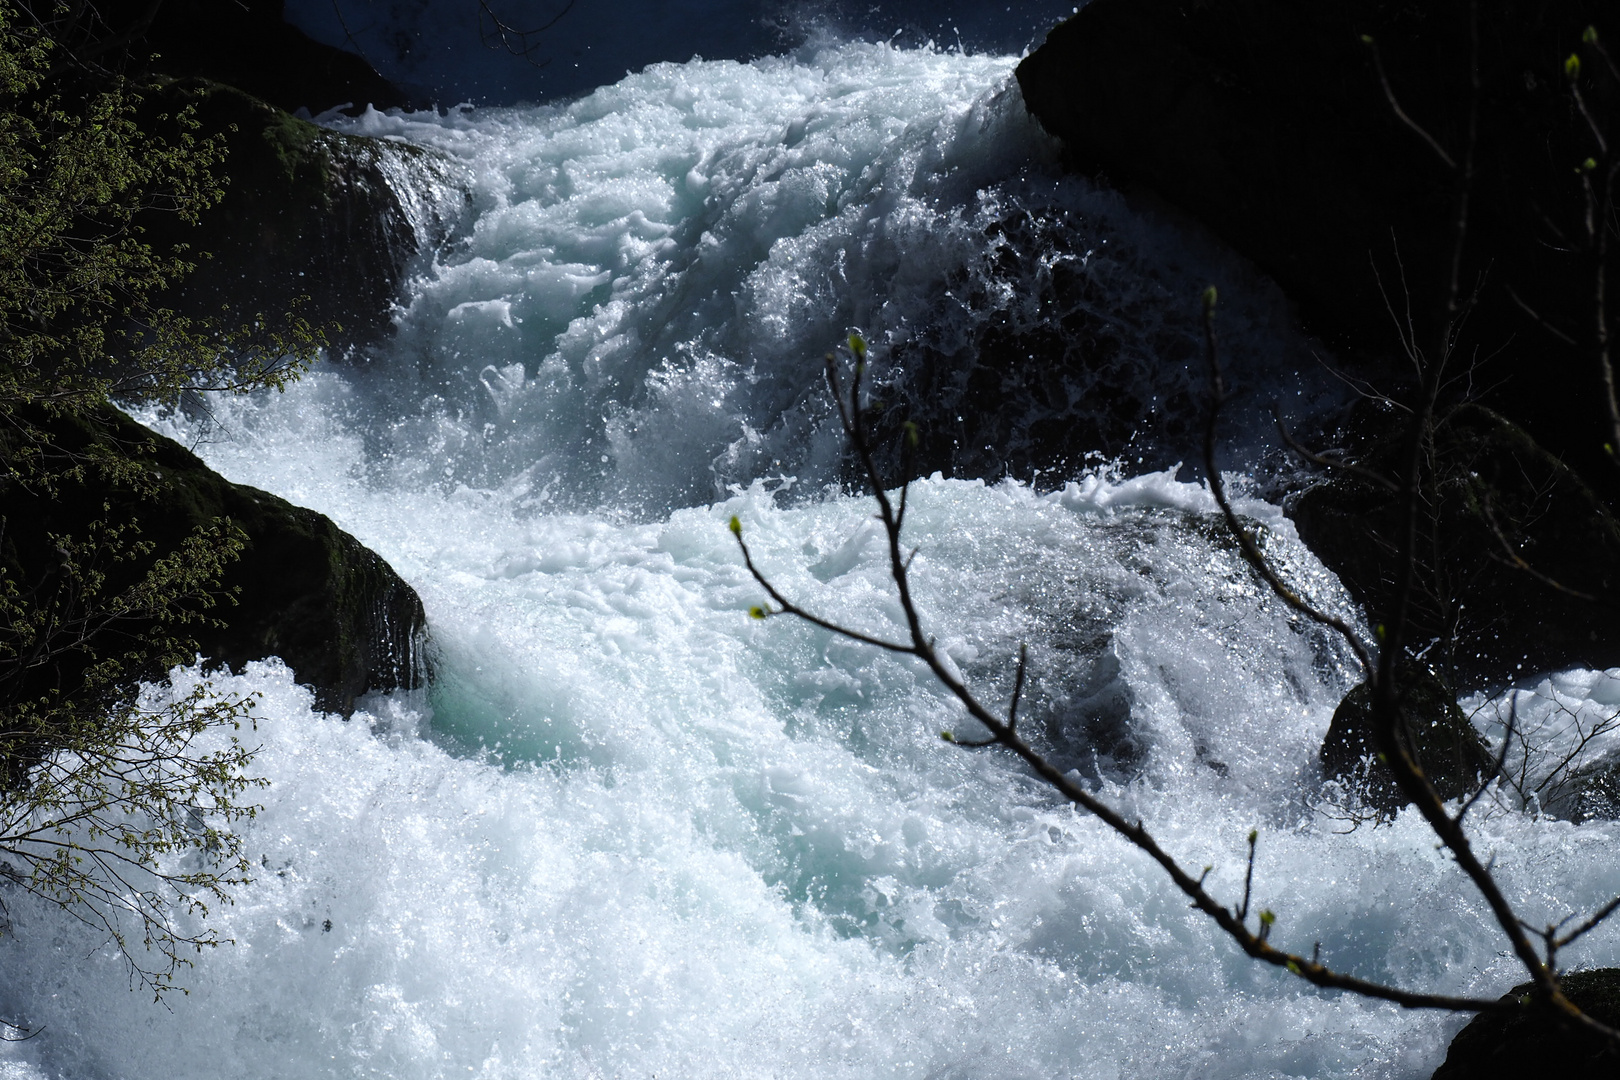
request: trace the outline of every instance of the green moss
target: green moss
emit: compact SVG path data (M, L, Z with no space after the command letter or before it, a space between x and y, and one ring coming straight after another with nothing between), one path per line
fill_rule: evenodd
M219 624L194 627L199 650L209 659L234 666L275 655L286 661L301 682L314 686L320 707L348 714L361 693L418 685L424 676L420 645L425 619L418 596L382 559L322 515L259 490L225 480L179 444L148 431L112 408L77 417L45 422L57 444L68 453L98 455L117 464L111 474L98 471L53 498L17 491L7 500L3 560L7 573L20 582L41 581L54 564L52 534L83 534L93 516L137 523L156 553L174 550L196 529L226 518L246 535L239 562L225 570L220 584L236 601L212 610ZM128 578L140 572L145 563L136 560L119 572Z

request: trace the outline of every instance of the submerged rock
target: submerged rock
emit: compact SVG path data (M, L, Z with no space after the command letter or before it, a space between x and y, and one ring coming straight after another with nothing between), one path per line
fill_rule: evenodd
M1471 793L1494 772L1495 760L1445 684L1420 663L1405 662L1396 666L1401 726L1397 733L1443 799L1452 799ZM1324 776L1341 782L1358 792L1368 805L1381 814L1389 814L1410 802L1399 788L1388 765L1380 761L1372 722L1373 696L1370 686L1364 682L1351 689L1335 712L1319 754Z
M1429 462L1430 491L1420 518L1418 583L1412 597L1406 642L1439 644L1430 656L1454 686L1469 688L1519 674L1581 666L1602 669L1620 665L1620 626L1600 601L1620 589L1620 522L1578 475L1505 418L1477 405L1455 409L1438 425ZM1352 475L1338 474L1294 499L1289 508L1300 536L1378 622L1389 618L1397 603L1393 549L1405 523L1405 507L1396 494ZM1395 477L1404 439L1398 420L1372 441L1360 464ZM1508 549L1524 560L1524 568L1510 563Z
M1516 1080L1538 1076L1569 1080L1608 1080L1620 1072L1620 1051L1600 1036L1580 1028L1550 1011L1529 1010L1512 1016L1478 1014L1452 1041L1445 1061L1433 1075L1433 1080ZM1583 1012L1606 1026L1620 1027L1620 968L1603 968L1565 974L1562 979L1563 993ZM1526 999L1531 993L1532 983L1517 985L1501 1000Z
M1593 820L1620 820L1620 760L1609 757L1577 770L1555 784L1539 799L1541 811L1550 816L1570 820L1578 823Z
M56 566L57 534L83 538L92 534L94 521L110 522L132 531L150 550L104 567L113 585L139 577L151 560L172 553L197 528L226 517L247 535L241 557L223 574L222 590L238 590L235 604L226 601L206 613L223 625L188 624L183 631L195 636L202 656L230 666L279 655L301 682L313 686L319 708L349 714L363 693L419 687L427 676L423 650L425 616L418 595L382 559L326 517L260 490L227 481L178 443L155 434L110 407L76 420L43 421L58 450L88 462L109 458L138 466L155 483L153 492L98 481L99 469L89 469L83 482L66 481L57 496L17 489L7 491L0 558L10 579L25 590L48 579Z
M228 325L239 325L262 313L274 319L293 309L311 324L325 327L338 352L373 343L391 332L393 306L413 265L447 238L466 197L456 166L441 154L405 143L337 133L300 119L230 86L195 78L169 83L146 104L155 113L194 107L200 136L222 136L227 153L218 171L226 178L225 197L192 228L166 215L149 215L148 234L160 247L183 243L200 266L165 299L180 312L197 317L222 315Z

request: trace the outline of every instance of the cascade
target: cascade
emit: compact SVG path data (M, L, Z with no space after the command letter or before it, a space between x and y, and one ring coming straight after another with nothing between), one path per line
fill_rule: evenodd
M1346 619L1360 615L1269 499L1280 459L1260 407L1273 398L1307 425L1340 404L1272 285L1195 229L1057 170L1055 148L1024 114L1007 56L853 41L820 43L785 56L657 64L573 100L537 106L328 117L334 127L440 150L462 167L471 197L455 234L409 285L391 343L320 367L284 394L215 402L208 418L144 414L228 476L322 511L384 556L422 595L435 655L432 689L365 700L350 722L320 712L277 662L214 679L259 695L256 768L271 781L246 838L261 873L212 919L235 943L200 956L165 1008L127 991L116 953L58 912L7 896L0 1018L45 1030L27 1043L0 1044L0 1075L25 1080L216 1077L1276 1077L1426 1077L1463 1021L1322 993L1244 959L1142 855L1062 805L1006 757L949 746L937 734L966 722L919 666L784 620L746 617L759 598L725 525L735 514L779 587L832 619L891 633L899 618L867 499L846 484L820 357L854 328L872 340L880 390L907 402L942 448L940 472L916 479L908 528L920 606L950 658L993 701L1006 697L1020 643L1032 653L1026 721L1056 756L1236 899L1250 830L1261 830L1256 886L1283 940L1358 975L1477 995L1518 981L1480 902L1413 816L1352 830L1322 785L1315 754L1336 704L1357 678L1350 656L1259 587L1214 523L1208 490L1178 462L1196 455L1198 293L1217 280L1237 402L1223 442L1243 513L1292 580ZM1533 918L1614 894L1610 824L1480 810L1500 881ZM947 363L983 365L1077 289L1083 300L1065 311L1096 360L1065 384L991 401L939 374ZM1036 450L974 473L982 433L1049 422L1086 431L1099 445L1041 468ZM1614 679L1576 671L1536 689L1540 721L1613 711ZM1583 942L1582 963L1620 962L1620 934L1610 927ZM151 697L184 694L200 674L182 668Z

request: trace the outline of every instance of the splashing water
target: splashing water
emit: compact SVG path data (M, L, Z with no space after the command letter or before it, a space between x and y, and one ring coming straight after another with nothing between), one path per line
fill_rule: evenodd
M819 354L853 324L890 356L917 340L973 339L977 319L1031 318L1043 261L1080 264L1119 345L1102 383L1163 407L1197 381L1175 357L1196 326L1171 303L1211 279L1253 281L1202 239L1050 170L1050 147L1022 114L1005 59L850 45L792 59L659 66L565 106L440 116L365 116L352 126L438 148L463 164L474 195L462 236L410 290L388 350L316 373L278 398L217 402L212 426L148 415L226 474L326 512L386 557L423 595L440 663L431 692L373 699L349 722L319 713L278 662L251 666L220 685L261 693L257 768L273 782L245 836L262 872L216 920L236 944L202 956L167 1010L127 991L116 955L55 913L8 895L0 1016L45 1032L0 1049L0 1075L19 1078L196 1077L1421 1077L1461 1022L1319 992L1241 957L1143 856L1067 808L996 752L965 753L936 737L967 723L919 666L781 619L747 619L759 596L724 525L734 513L779 586L832 619L891 634L899 619L867 500L838 490L838 443L817 388ZM1019 643L1032 649L1026 726L1048 749L1236 900L1249 829L1261 829L1256 897L1278 913L1277 938L1356 974L1455 993L1498 994L1516 979L1485 912L1415 818L1350 833L1318 811L1317 745L1355 671L1340 648L1271 599L1224 536L1204 487L1176 479L1173 423L1141 441L1142 468L1075 470L1043 485L930 477L915 484L908 526L919 605L946 652L988 700L1005 700ZM1507 894L1533 922L1620 892L1609 822L1572 825L1490 805L1477 821ZM1275 390L1310 350L1284 333L1282 301L1259 288L1228 316L1239 379ZM1350 619L1352 606L1274 507L1250 497L1240 507L1292 580ZM995 222L1015 203L1055 246L1021 261L996 257ZM1565 711L1600 708L1613 680L1588 672L1557 683ZM1620 939L1608 928L1586 939L1572 962L1615 963ZM1256 463L1266 444L1239 425L1230 460ZM154 695L183 693L197 673L181 671ZM891 358L890 386L921 377Z

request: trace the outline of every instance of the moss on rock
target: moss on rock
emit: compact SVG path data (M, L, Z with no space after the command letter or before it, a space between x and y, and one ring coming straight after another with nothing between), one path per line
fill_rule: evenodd
M194 228L155 213L146 223L150 238L162 245L183 244L199 258L199 268L167 298L177 310L196 317L222 315L234 326L261 314L276 317L295 308L310 323L327 327L339 350L374 342L390 331L393 305L416 258L445 241L465 196L456 166L442 155L406 143L338 133L293 116L233 87L196 78L168 82L146 104L153 115L173 115L186 106L194 110L199 136L221 136L226 144L224 197Z
M58 451L84 459L110 458L139 467L143 483L102 483L103 470L91 469L83 481L68 481L54 494L19 489L8 492L0 560L13 581L42 581L54 565L55 535L86 535L94 519L134 524L150 553L109 569L113 575L134 578L150 560L176 550L194 529L227 518L247 536L240 559L226 570L221 588L235 597L209 611L210 623L189 625L205 658L233 666L277 655L291 667L300 682L313 686L319 708L349 714L362 693L419 686L427 676L422 647L425 619L420 599L385 561L323 515L257 489L227 481L180 444L151 432L109 406L76 418L42 420Z

